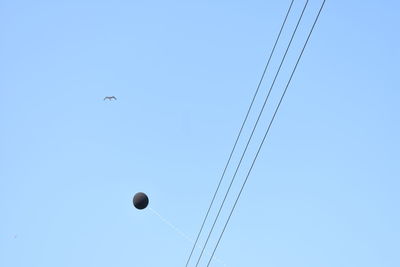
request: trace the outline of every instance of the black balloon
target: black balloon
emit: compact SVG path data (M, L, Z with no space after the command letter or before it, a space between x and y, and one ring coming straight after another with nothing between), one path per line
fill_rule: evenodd
M133 204L135 207L136 208L140 210L144 209L148 206L149 202L148 196L144 193L140 192L138 194L137 192L133 198Z

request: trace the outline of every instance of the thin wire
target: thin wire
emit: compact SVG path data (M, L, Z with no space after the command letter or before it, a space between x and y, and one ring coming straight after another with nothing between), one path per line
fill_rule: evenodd
M242 124L230 155L227 162L225 166L217 187L205 216L203 220L202 224L195 241L185 266L187 267L190 261L203 229L211 209L224 177L228 166L230 162L235 149L243 129L253 105L256 97L258 95L259 89L263 80L276 47L279 40L284 27L286 23L287 19L292 7L294 0L292 0L290 5L286 13L285 19L282 24L280 30L270 54L268 60L261 77L256 90L253 97L250 105L248 109L244 120Z
M196 264L197 267L200 261L208 242L211 235L213 231L222 209L224 205L233 183L236 177L238 171L240 167L249 145L254 134L255 130L262 115L265 107L267 103L271 92L273 88L280 71L290 47L298 28L304 14L306 8L308 4L309 0L307 0L303 8L300 16L297 23L287 47L275 76L268 93L266 97L261 110L259 114L247 143L236 169L229 186L227 190L223 200L216 217L211 228L207 238L200 255Z
M324 0L320 8L317 16L314 22L306 40L301 52L298 58L294 68L288 81L286 85L283 93L273 115L266 132L259 147L254 159L243 183L240 191L237 197L226 222L215 247L213 251L210 259L207 265L207 267L209 266L211 262L217 248L225 231L228 224L235 208L243 190L246 184L250 174L256 161L260 151L265 141L270 129L273 122L279 109L285 95L298 65L301 58L309 40L312 33L320 15L326 1Z

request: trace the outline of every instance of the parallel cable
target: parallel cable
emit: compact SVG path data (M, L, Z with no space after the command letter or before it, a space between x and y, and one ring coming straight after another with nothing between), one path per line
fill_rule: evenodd
M290 40L288 44L285 52L279 66L270 88L264 102L261 110L256 121L252 131L245 148L242 154L239 162L223 200L216 217L210 230L207 238L200 255L196 264L197 267L200 261L208 242L213 231L222 209L232 186L242 162L255 131L255 130L262 115L271 93L286 57L299 25L303 17L306 8L308 4L309 0L307 0L303 8L300 16L298 20L295 28L293 32Z
M324 0L320 8L317 16L313 24L300 54L295 65L290 77L286 85L283 93L277 106L264 136L255 156L252 163L250 168L243 183L240 191L237 197L226 222L217 242L210 258L208 262L207 267L209 266L211 262L217 248L225 231L228 224L236 206L238 201L245 186L261 149L265 141L270 129L273 122L279 109L285 95L298 65L306 47L312 33L320 15L326 1Z
M224 177L228 166L231 160L233 154L236 148L238 141L239 140L245 124L247 120L257 95L258 95L259 89L261 85L276 47L279 40L284 27L294 2L294 0L292 0L288 9L286 15L282 24L278 35L276 39L263 72L253 97L250 105L248 109L244 120L242 124L235 142L232 151L231 151L227 162L225 166L217 187L210 204L202 223L201 227L199 231L193 246L185 266L187 267L190 261L203 229L211 209Z

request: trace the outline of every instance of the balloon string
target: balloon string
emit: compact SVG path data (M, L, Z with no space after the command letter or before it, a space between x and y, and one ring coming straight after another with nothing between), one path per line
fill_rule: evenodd
M191 238L178 228L166 219L160 214L156 211L150 207L149 206L149 210L158 217L165 223L169 226L176 232L179 234L188 241L192 243L194 242Z
M159 213L157 211L150 207L147 208L162 221L166 224L190 243L194 244L194 240L192 239L186 234L173 224L164 217ZM223 265L223 266L227 266L224 262L219 259L215 257L216 261L217 261ZM206 250L207 254L211 254L212 253L208 253Z

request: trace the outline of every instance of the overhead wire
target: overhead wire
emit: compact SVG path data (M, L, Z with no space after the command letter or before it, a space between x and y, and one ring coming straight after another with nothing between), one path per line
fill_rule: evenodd
M192 256L204 227L208 217L211 209L215 201L216 196L220 188L222 182L225 176L226 171L229 165L238 142L242 133L244 126L245 125L256 98L265 75L270 63L272 57L274 53L284 27L294 2L294 0L292 0L289 7L287 11L283 22L270 54L268 60L264 69L256 90L253 96L252 100L238 134L233 147L231 151L227 162L225 166L217 187L213 195L212 199L205 216L192 248L192 249L186 263L186 267L189 265Z
M238 171L254 134L255 130L262 115L276 81L291 45L298 28L308 4L309 0L307 0L303 8L301 13L286 49L279 66L264 102L259 114L246 145L231 181L223 200L221 204L218 212L215 218L212 226L207 237L206 241L203 246L202 250L196 264L197 267L199 263L207 245L211 235L215 227L217 221L224 205L231 188L235 180Z
M272 117L259 147L244 181L232 208L225 224L211 255L210 259L208 262L207 267L209 266L212 260L216 250L220 242L228 224L235 209L239 199L246 184L256 161L268 134L272 124L280 107L295 72L302 56L317 22L320 15L325 4L326 0L324 0L313 23L312 27L304 44L300 54L293 69L289 79L286 85L282 95Z

